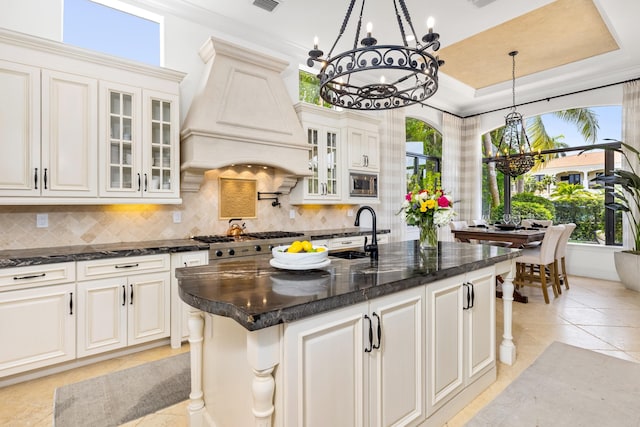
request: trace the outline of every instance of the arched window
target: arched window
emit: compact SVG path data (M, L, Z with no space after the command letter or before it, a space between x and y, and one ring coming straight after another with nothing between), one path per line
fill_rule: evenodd
M432 171L439 172L442 152L442 134L427 123L418 119L412 118L406 118L406 171L407 185L412 181L412 177L416 175L422 178L427 171Z

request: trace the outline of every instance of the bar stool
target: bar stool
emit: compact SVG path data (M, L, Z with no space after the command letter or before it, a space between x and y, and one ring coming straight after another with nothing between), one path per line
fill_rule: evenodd
M522 250L522 255L516 259L516 276L513 284L518 287L526 286L539 287L542 289L545 303L549 304L549 299L547 287L551 285L555 298L559 295L559 287L558 278L555 267L555 259L556 249L561 236L565 229L565 225L548 226L541 244L535 248L526 248ZM547 269L549 269L549 275L547 275Z

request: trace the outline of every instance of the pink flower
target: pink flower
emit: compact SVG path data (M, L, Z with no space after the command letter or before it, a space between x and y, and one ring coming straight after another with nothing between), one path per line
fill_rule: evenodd
M412 193L410 192L406 194L405 198L407 201L411 201L412 197Z
M437 199L438 205L439 207L443 208L447 208L451 205L448 204L450 203L447 197L446 196L442 196Z

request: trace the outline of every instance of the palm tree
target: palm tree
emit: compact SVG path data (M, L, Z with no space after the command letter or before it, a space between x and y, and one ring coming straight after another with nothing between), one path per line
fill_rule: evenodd
M599 197L596 194L592 193L585 189L582 185L578 184L573 184L565 182L559 183L554 191L550 196L552 200L559 202L566 202L574 200L576 197L595 198Z

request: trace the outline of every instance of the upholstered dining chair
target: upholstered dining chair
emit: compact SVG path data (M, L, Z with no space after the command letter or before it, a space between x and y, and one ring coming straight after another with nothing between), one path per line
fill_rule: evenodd
M564 283L566 289L569 289L569 285L565 259L566 255L566 250L568 242L572 233L576 227L576 223L565 224L565 229L560 238L556 248L555 259L555 270L558 277L557 281L560 289L560 285Z
M541 287L545 303L549 304L549 297L547 287L551 285L555 298L559 295L559 288L558 277L555 269L556 249L561 236L565 229L565 225L548 226L541 244L535 248L526 248L522 250L522 255L516 259L516 276L513 284L518 287L526 286Z
M449 224L451 230L458 230L463 229L468 227L468 225L467 221L451 221ZM457 239L455 239L455 241L460 241Z
M530 228L534 226L534 225L537 226L548 227L554 224L552 220L547 220L527 219L523 219L521 225L526 228Z

